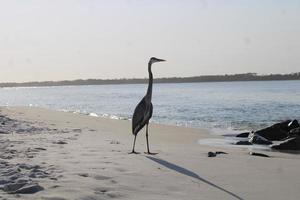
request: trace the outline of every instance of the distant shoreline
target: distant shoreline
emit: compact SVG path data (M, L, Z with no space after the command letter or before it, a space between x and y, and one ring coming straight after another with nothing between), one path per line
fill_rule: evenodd
M298 73L282 74L256 75L256 73L252 73L224 75L208 75L204 76L184 77L159 78L157 78L153 81L156 83L184 83L207 82L222 82L245 81L268 81L291 80L300 80L300 72L296 72ZM0 83L0 87L32 87L55 86L65 86L88 85L101 85L124 84L143 84L148 82L148 78L134 78L130 79L85 79L57 81L28 82L20 83L13 82L5 83Z

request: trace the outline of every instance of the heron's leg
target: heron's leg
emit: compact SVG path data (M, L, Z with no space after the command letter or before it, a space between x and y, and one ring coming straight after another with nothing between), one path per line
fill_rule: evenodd
M149 145L148 136L148 125L149 121L146 125L146 133L147 147L147 154L154 155L158 153L151 153L149 149Z
M147 152L150 153L149 148L148 135L148 122L146 125L146 133L147 147Z
M131 152L128 154L137 154L139 153L134 151L134 150L136 139L137 133L134 138L133 148Z

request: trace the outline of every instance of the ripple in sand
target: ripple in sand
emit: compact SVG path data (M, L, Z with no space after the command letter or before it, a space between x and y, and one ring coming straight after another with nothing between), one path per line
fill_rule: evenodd
M89 174L87 173L79 173L78 175L82 177L89 177Z
M39 179L44 178L51 178L50 173L44 171L42 167L38 165L32 165L24 163L14 164L4 161L0 161L0 190L10 194L32 194L40 191L45 189L41 186L40 186L36 180L37 177Z
M53 144L67 144L67 142L60 140L58 141L54 141Z
M102 195L103 197L110 198L118 198L124 196L119 193L115 191L113 191L113 188L107 187L97 187L99 188L95 188L94 191L95 194Z
M59 197L42 197L42 200L67 200L65 198Z

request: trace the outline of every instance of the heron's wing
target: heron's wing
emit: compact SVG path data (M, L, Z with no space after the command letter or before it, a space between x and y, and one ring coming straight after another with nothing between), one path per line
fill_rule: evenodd
M136 107L134 111L133 117L132 120L132 132L133 134L137 134L137 132L141 129L142 129L145 124L144 123L143 124L146 110L146 103L144 98L143 98Z
M153 110L153 106L151 102L150 106L149 110L150 108L149 113L149 120L152 116Z

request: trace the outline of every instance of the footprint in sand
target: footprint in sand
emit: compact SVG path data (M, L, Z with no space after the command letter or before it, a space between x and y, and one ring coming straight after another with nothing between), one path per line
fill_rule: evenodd
M115 184L119 183L118 182L114 180L110 180L110 183Z
M81 133L83 131L80 129L73 129L73 132L77 133Z
M67 144L67 142L60 140L58 141L53 142L53 144Z
M46 149L41 147L38 147L34 148L34 150L39 151L44 151L48 149Z
M95 175L93 178L97 180L107 180L113 178L111 177L99 175Z
M126 172L127 170L123 168L115 168L116 171L121 172Z
M94 188L95 193L98 193L102 194L107 192L113 189L109 188L110 187L100 187L95 189Z
M111 152L121 152L121 150L111 150Z
M107 187L100 187L95 189L94 188L94 193L98 195L103 195L109 198L118 198L124 196L119 193L115 191L112 190L114 189Z
M74 136L73 137L69 137L66 139L73 140L77 140L78 138Z
M120 144L120 142L115 140L113 140L109 142L111 143L109 144Z
M89 177L89 174L87 173L78 173L80 174L76 174L82 177Z
M44 188L37 183L33 178L46 178L50 175L42 169L39 165L31 165L23 163L15 164L10 164L5 162L1 162L0 165L0 175L3 179L0 182L0 190L1 190L7 193L16 194L32 194L40 191L44 189Z
M92 190L94 190L95 195L91 195L80 198L82 200L97 200L119 198L125 196L119 193L119 192L114 190L114 188L110 187L98 187ZM110 182L113 183L117 183L115 180L114 182Z
M49 188L53 189L58 188L62 186L59 185L54 185Z

